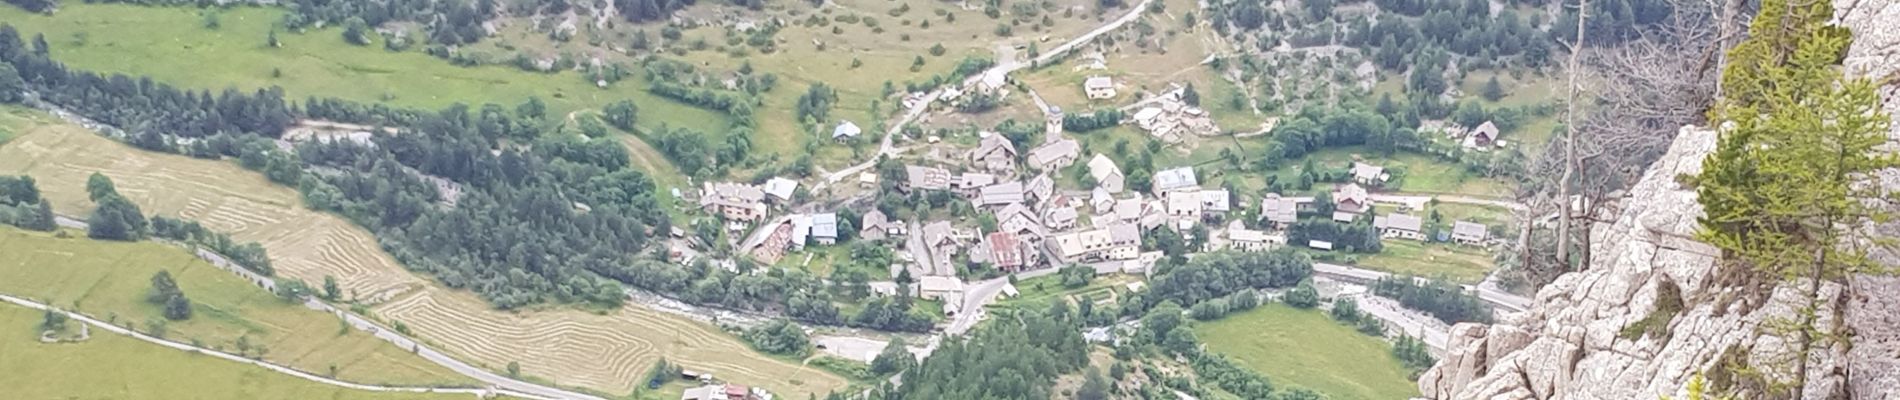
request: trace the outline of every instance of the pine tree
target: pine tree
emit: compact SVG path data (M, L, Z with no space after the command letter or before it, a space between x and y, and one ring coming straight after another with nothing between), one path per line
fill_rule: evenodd
M1865 79L1846 79L1836 65L1850 40L1845 29L1824 25L1833 12L1826 4L1768 0L1751 27L1749 38L1730 51L1731 62L1723 77L1726 96L1712 115L1725 126L1714 153L1703 161L1703 174L1695 179L1705 212L1697 238L1721 248L1747 278L1793 283L1802 293L1793 315L1766 321L1762 326L1790 342L1789 365L1761 365L1772 396L1788 395L1805 387L1812 349L1830 347L1842 339L1833 328L1817 326L1823 306L1817 298L1823 284L1860 273L1891 273L1869 257L1870 251L1891 243L1859 226L1891 218L1895 199L1878 184L1864 182L1877 171L1900 167L1900 157L1882 150L1890 120L1880 111L1873 84Z
M1507 96L1501 84L1494 74L1484 84L1481 89L1481 95L1486 99L1492 101L1497 101Z

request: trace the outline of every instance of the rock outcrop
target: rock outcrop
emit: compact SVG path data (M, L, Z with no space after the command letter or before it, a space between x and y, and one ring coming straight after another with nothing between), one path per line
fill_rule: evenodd
M1567 274L1540 290L1531 309L1494 325L1461 324L1453 328L1444 358L1418 380L1424 397L1434 399L1648 399L1678 394L1692 375L1716 367L1724 357L1745 357L1751 360L1789 359L1796 352L1762 323L1792 316L1796 304L1805 304L1798 289L1784 284L1760 301L1729 301L1745 297L1736 288L1712 283L1719 272L1716 249L1692 239L1702 210L1693 190L1679 185L1675 177L1700 173L1702 159L1715 148L1716 135L1710 130L1685 127L1665 154L1631 190L1615 220L1594 227L1592 265L1584 271ZM1820 293L1823 323L1832 326L1836 317L1851 335L1851 342L1813 350L1804 398L1900 399L1900 277L1862 276L1849 279L1847 285L1827 284ZM1889 115L1900 115L1900 24L1900 0L1835 0L1836 23L1849 27L1856 35L1844 65L1850 73L1885 83L1880 93ZM1648 335L1633 332L1658 310L1659 296L1678 291L1682 306L1671 318L1650 320L1666 324L1666 332ZM1900 170L1880 175L1887 187L1900 188ZM1888 237L1900 237L1900 224L1873 227ZM1888 266L1900 266L1900 254L1876 254ZM1900 147L1900 125L1889 136Z

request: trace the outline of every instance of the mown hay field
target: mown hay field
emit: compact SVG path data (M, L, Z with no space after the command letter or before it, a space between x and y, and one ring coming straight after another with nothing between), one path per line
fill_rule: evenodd
M143 400L193 399L204 400L303 399L354 400L442 400L471 398L465 394L390 393L352 390L314 382L253 366L172 349L97 330L89 340L78 343L41 344L33 333L41 319L41 312L7 304L0 307L0 358L0 387L6 388L5 397L11 399L98 399Z
M114 179L120 191L150 213L197 219L240 240L261 242L269 251L281 275L318 283L326 275L335 275L344 289L360 299L381 301L371 312L386 321L401 321L421 338L469 361L497 370L517 361L525 374L556 383L615 393L628 393L660 357L719 375L722 379L764 387L795 398L844 388L846 381L840 377L756 353L739 340L706 324L632 305L602 315L568 308L510 313L494 310L467 292L450 290L405 270L377 247L374 236L338 217L305 209L294 190L272 185L260 175L229 163L141 151L42 115L40 122L0 148L0 174L28 174L34 176L58 213L85 216L92 207L83 190L86 177L97 170Z
M403 386L476 386L476 382L361 331L345 330L338 317L280 299L236 275L202 261L184 249L154 242L132 243L56 237L52 234L0 226L0 254L10 255L0 259L0 292L29 298L144 332L151 332L150 321L163 321L159 306L145 302L152 276L162 270L171 272L183 292L193 301L193 319L164 322L166 338L240 354L237 343L241 338L253 348L263 348L262 359L321 375L332 375L348 382ZM256 350L242 352L258 356Z

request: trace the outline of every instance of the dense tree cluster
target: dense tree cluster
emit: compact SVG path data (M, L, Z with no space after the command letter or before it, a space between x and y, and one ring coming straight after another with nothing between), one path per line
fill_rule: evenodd
M367 31L390 22L419 22L428 28L428 42L448 46L475 43L487 35L482 24L494 16L500 4L495 0L290 0L283 4L292 12L283 18L284 27L299 30L321 24L359 27L363 40L360 44L368 44ZM129 2L190 3L186 0L121 0Z
M634 22L656 21L665 19L678 9L695 4L697 0L614 0L615 7L626 20Z
M1376 281L1372 288L1374 294L1399 301L1404 307L1425 312L1448 324L1468 322L1490 323L1493 319L1491 308L1475 295L1466 291L1462 286L1439 278L1423 284L1413 277L1392 276Z
M1123 315L1135 315L1145 313L1147 309L1166 301L1192 306L1208 300L1219 298L1247 289L1284 288L1296 285L1310 277L1312 273L1311 260L1293 250L1284 249L1265 253L1247 253L1226 251L1200 254L1184 264L1161 266L1151 281L1148 290L1131 296L1129 301L1124 302Z
M26 10L39 13L50 13L59 6L57 0L6 0L7 3L14 5Z
M1119 124L1124 117L1124 113L1118 109L1100 109L1090 113L1065 114L1062 123L1064 131L1077 132L1086 132L1115 126Z
M1336 298L1328 314L1335 320L1343 324L1353 327L1360 332L1369 335L1382 337L1384 333L1384 325L1376 316L1363 312L1359 309L1358 304L1355 300L1344 298Z
M882 376L902 371L916 366L918 362L915 355L910 352L902 338L893 338L887 345L872 361L869 366L871 374Z
M1429 348L1422 340L1409 336L1400 336L1395 340L1392 352L1408 370L1410 379L1416 380L1422 374L1436 363L1436 359L1432 356Z
M98 204L88 222L88 236L95 239L134 241L143 239L149 232L149 223L138 206L119 194L109 178L96 172L88 178L87 189L90 199Z
M776 319L746 330L743 337L753 348L766 353L801 357L810 354L812 343L810 338L800 326L786 319Z
M1337 250L1354 253L1377 253L1383 251L1380 231L1366 222L1343 224L1328 219L1314 218L1307 218L1294 222L1288 229L1288 243L1307 243L1312 240L1330 241Z
M161 307L163 315L166 319L176 321L189 319L192 315L191 302L183 293L168 270L161 270L150 279L151 285L146 298L147 302Z
M50 203L43 199L34 179L29 176L0 176L0 224L13 225L24 229L40 231L52 231L57 227L54 215L50 207Z
M1065 304L1049 312L1028 311L1016 314L1015 318L997 319L981 326L972 334L961 339L948 339L919 365L903 372L901 386L886 390L873 390L867 398L871 400L977 399L1053 399L1052 385L1057 376L1077 371L1087 363L1089 346L1080 335L1079 323Z
M258 242L237 242L224 233L212 231L195 221L188 221L159 216L153 216L150 221L153 236L204 247L227 257L233 262L246 269L264 276L274 275L274 269L265 249Z

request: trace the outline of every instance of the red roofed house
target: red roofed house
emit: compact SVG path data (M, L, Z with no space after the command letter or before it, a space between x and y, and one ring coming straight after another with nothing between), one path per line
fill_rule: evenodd
M1006 272L1017 272L1034 263L1034 255L1029 247L1010 232L996 232L988 235L987 240L991 254L990 260L995 267Z

